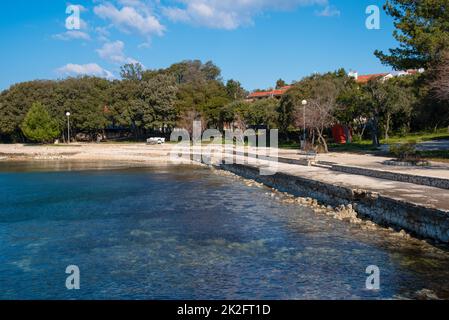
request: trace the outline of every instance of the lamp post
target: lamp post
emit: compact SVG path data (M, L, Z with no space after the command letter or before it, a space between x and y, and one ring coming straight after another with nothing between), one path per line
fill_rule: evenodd
M303 122L304 126L303 139L303 148L305 151L306 145L306 110L307 100L302 100L303 110Z
M70 144L70 118L71 114L70 112L66 112L67 120L67 127L68 139L67 143Z

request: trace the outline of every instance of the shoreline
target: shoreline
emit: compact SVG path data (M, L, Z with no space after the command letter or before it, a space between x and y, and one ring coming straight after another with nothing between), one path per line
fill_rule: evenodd
M122 162L147 164L166 164L170 162L169 153L171 147L166 145L158 146L150 146L143 144L87 144L65 145L32 145L14 144L8 145L4 144L0 144L0 161L5 162L34 161L80 161L84 162L95 161L101 161Z

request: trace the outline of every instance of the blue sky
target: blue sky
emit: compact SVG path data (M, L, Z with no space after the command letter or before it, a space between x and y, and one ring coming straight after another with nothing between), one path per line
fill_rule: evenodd
M324 72L342 67L358 71L362 74L389 71L388 67L381 65L373 53L375 49L386 49L395 46L392 21L381 12L381 30L368 30L365 26L367 5L382 5L384 0L165 0L82 0L71 2L60 0L17 0L0 2L0 37L2 45L0 52L0 89L6 89L13 83L37 79L54 79L83 74L99 75L110 78L118 77L121 64L137 61L150 69L166 67L175 62L188 59L212 60L221 68L224 79L237 78L247 90L273 86L277 79L282 78L289 82L314 72ZM80 6L81 30L70 31L65 28L66 9L69 4Z

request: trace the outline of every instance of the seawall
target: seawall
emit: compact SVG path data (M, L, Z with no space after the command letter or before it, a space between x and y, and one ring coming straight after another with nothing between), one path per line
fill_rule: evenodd
M259 168L255 166L236 164L222 164L217 167L249 179L253 180L284 192L287 192L296 196L313 198L326 205L338 206L344 204L351 204L361 218L369 219L380 225L404 230L420 238L435 240L449 244L449 211L429 207L380 195L380 194L361 189L357 189L336 185L298 176L280 172L270 176L263 176L259 174Z

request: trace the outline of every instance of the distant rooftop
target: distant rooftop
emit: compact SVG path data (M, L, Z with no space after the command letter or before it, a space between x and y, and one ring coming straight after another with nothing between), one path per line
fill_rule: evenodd
M369 82L370 80L378 78L379 79L385 80L390 78L403 76L412 75L425 72L424 71L424 69L420 69L416 70L414 69L410 69L408 70L395 72L393 73L379 73L373 74L359 75L357 71L351 71L348 75L356 80L357 83L361 84L365 84Z
M270 97L278 97L284 95L292 86L288 85L290 86L285 86L278 89L263 91L258 91L251 93L248 97L248 99L267 98Z

